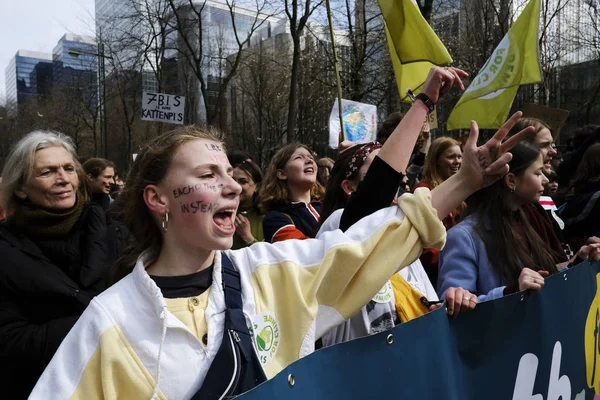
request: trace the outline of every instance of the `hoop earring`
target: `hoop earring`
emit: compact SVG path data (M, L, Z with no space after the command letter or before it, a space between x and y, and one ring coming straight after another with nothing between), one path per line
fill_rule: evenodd
M513 186L510 190L511 193L514 193L515 192L515 188Z
M162 215L162 224L161 222L163 234L164 233L166 233L168 229L169 216L168 212Z

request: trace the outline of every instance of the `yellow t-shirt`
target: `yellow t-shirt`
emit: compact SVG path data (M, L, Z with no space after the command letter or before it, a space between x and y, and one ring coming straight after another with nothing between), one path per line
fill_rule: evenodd
M172 299L164 298L169 312L179 319L190 331L194 333L199 340L206 346L208 329L205 316L205 312L208 302L210 288L198 296L186 298L176 298Z

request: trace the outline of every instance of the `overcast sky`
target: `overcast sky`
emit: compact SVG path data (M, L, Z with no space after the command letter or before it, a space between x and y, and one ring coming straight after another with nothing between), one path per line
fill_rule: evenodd
M58 40L66 33L94 35L93 17L94 13L94 0L0 0L0 98L4 104L6 86L5 81L5 71L8 64L17 51L21 49L51 53Z

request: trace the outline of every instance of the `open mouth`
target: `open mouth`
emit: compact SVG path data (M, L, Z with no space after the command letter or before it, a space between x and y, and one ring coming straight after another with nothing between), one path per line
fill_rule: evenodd
M234 221L236 209L234 208L230 208L221 210L214 214L213 219L214 222L217 226L219 228L226 233L231 233L235 232Z
M304 173L314 173L315 169L312 167L307 167L309 168L304 169Z

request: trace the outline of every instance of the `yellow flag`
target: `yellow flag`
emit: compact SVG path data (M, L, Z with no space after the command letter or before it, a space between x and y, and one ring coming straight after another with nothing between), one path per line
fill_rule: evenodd
M406 94L406 90L410 89L415 93L419 92L432 66L440 66L452 63L452 58L443 44L423 17L417 5L411 0L378 0L385 21L387 41L400 96L403 101L410 101Z
M470 120L476 120L480 128L497 129L506 121L516 94L520 85L536 83L541 81L538 45L538 30L540 10L540 0L530 0L524 10L497 47L461 98L451 113L447 123L448 130L470 127Z

